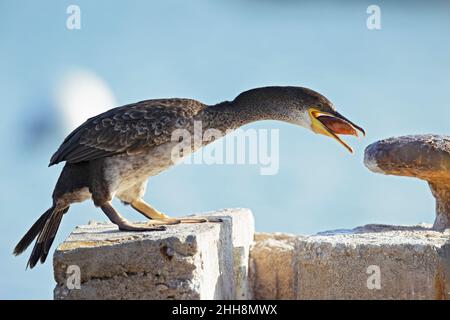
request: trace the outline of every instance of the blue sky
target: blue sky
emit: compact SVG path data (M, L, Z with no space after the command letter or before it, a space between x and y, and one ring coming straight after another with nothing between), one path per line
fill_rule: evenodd
M0 159L1 253L0 298L51 298L54 285L51 261L25 273L27 254L15 259L11 254L12 248L36 218L50 206L52 189L62 166L47 168L48 160L64 138L64 132L54 131L44 141L34 142L26 126L30 117L52 118L51 95L60 80L70 69L82 69L94 72L108 84L120 105L145 99L165 97L189 97L211 104L232 99L241 92L254 87L272 85L296 85L309 87L327 96L343 114L365 128L368 135L362 140L347 139L356 150L353 156L335 142L292 125L271 121L248 125L253 128L276 128L280 130L280 169L277 175L261 176L257 166L181 165L151 179L146 197L154 206L174 216L229 207L249 207L256 216L256 230L270 232L309 233L338 228L349 228L369 223L410 224L434 221L434 201L426 183L412 179L372 174L363 164L363 149L371 142L391 136L422 133L449 134L450 100L450 6L448 2L396 4L388 1L349 1L345 4L322 1L166 1L157 3L146 1L6 1L0 3L0 88L2 99L0 125L0 144L5 151ZM55 244L64 240L75 225L105 218L91 203L74 206L64 219ZM366 28L367 6L375 3L381 7L381 30L371 31ZM81 7L81 30L68 30L66 9L72 3ZM118 206L131 219L140 219L139 215Z

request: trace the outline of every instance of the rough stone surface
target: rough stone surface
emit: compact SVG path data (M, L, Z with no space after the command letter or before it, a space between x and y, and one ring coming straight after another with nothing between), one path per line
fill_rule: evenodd
M251 272L255 298L264 299L276 299L281 298L294 299L450 299L450 232L436 232L425 226L401 227L403 226L368 225L351 230L330 231L307 237L296 237L291 235L269 234L257 234L255 243L251 253ZM377 283L378 269L380 277Z
M252 284L252 292L253 298L258 300L275 299L296 299L296 272L295 247L299 237L293 235L277 233L273 234L263 233L257 233L255 236L255 243L251 250L250 261L250 280Z
M234 209L224 209L219 212L208 214L211 216L216 216L231 215L233 220L232 225L233 264L235 287L235 298L239 300L252 299L248 278L250 248L254 241L255 227L255 223L253 215L250 210L245 209L241 209L238 214L233 214Z
M54 255L54 273L57 284L54 291L54 299L232 299L248 297L247 273L242 271L246 266L249 248L253 238L254 226L253 216L248 209L229 209L202 215L206 216L211 215L223 217L224 223L183 224L168 226L167 231L155 232L128 232L118 231L116 226L107 223L90 225L79 227L57 249ZM73 287L73 270L69 266L79 266L81 284L80 289L68 289Z
M64 243L59 246L54 256L54 268L57 285L54 291L55 299L294 299L450 299L450 230L439 232L432 230L429 225L406 226L367 225L350 230L337 230L324 232L310 236L258 233L253 243L254 222L251 212L245 209L230 209L207 214L225 218L223 223L186 224L171 226L164 232L120 232L111 224L93 224L77 228ZM80 289L69 289L74 283L74 265L80 269Z

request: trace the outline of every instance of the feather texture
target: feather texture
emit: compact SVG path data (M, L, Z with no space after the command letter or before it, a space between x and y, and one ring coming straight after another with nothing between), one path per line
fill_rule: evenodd
M187 124L192 122L192 118L207 106L197 101L190 99L158 99L156 100L148 100L115 108L89 119L69 135L50 160L50 166L63 161L74 163L93 160L126 152L136 154L169 141L174 130L182 128Z

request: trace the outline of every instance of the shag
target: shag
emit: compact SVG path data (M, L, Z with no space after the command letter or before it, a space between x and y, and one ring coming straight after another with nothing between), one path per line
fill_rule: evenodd
M115 108L91 118L69 134L50 161L50 166L66 161L53 193L53 203L50 209L43 213L15 247L14 254L19 256L36 239L28 264L32 269L38 261L45 262L47 256L63 216L72 204L91 199L120 230L133 231L156 231L165 229L164 225L180 223L193 223L211 221L220 221L199 218L174 219L150 206L143 199L149 177L157 175L176 163L171 152L181 142L172 138L172 133L176 130L185 130L194 135L194 122L200 121L202 130L217 129L223 132L229 132L251 122L262 120L278 120L298 125L335 139L351 152L352 148L340 138L339 134L358 136L358 131L364 134L364 130L337 112L329 100L315 91L301 87L283 87L274 86L253 89L242 93L232 101L227 101L214 105L207 105L195 100L178 98L147 100ZM128 221L117 212L111 204L114 197L131 206L150 220L147 224L135 224ZM182 155L183 157L209 143L204 141L199 145L194 145Z

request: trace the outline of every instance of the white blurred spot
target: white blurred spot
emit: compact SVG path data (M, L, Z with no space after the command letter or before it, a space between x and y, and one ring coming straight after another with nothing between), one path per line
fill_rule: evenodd
M116 101L112 92L104 80L93 72L86 70L79 70L68 73L56 90L56 105L59 112L63 127L66 132L70 132L89 118L112 108L116 106Z

